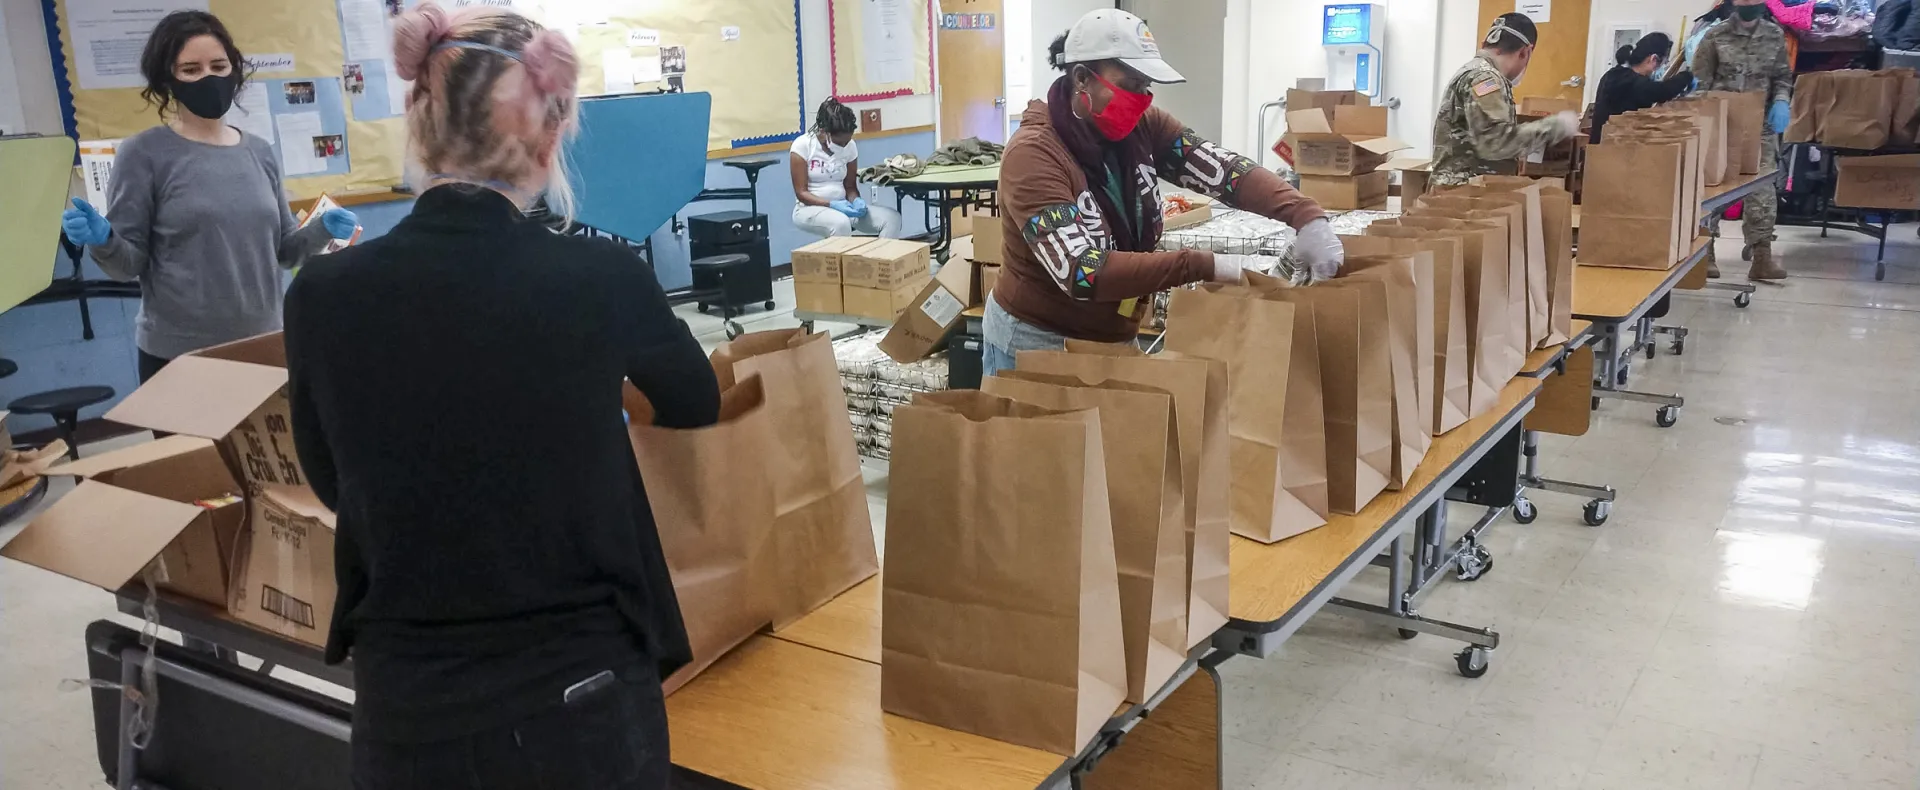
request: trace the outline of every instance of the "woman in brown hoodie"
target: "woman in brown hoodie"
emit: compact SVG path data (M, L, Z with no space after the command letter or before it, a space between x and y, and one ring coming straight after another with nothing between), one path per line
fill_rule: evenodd
M1245 268L1271 268L1279 261L1195 250L1155 252L1163 227L1158 180L1164 179L1238 208L1285 222L1297 230L1296 250L1315 278L1331 277L1343 259L1340 245L1317 204L1253 161L1206 141L1167 112L1151 107L1150 84L1184 81L1162 58L1144 21L1124 11L1096 9L1051 44L1049 61L1064 73L1051 87L1046 102L1032 101L1006 149L1000 187L1006 266L986 309L984 364L987 375L1013 366L1017 351L1062 348L1066 338L1114 342L1134 339L1151 294L1185 284L1208 281L1238 282Z

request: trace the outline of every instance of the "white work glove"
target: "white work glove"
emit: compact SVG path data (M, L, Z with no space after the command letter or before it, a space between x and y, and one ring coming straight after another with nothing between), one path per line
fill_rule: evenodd
M1326 280L1335 277L1344 261L1344 247L1325 218L1318 218L1299 229L1294 243L1295 257L1306 265L1314 281Z
M1245 282L1244 272L1250 270L1271 274L1281 261L1276 256L1214 253L1214 271L1211 282L1239 284Z
M1558 140L1570 139L1579 133L1580 117L1576 112L1562 110L1551 117L1558 128Z

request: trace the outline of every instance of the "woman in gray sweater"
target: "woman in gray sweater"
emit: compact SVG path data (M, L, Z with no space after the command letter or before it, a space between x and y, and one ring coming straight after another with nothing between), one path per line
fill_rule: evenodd
M142 298L136 333L142 382L174 358L193 350L281 329L282 269L295 268L334 239L350 238L358 223L352 212L335 208L304 229L298 228L287 203L278 160L270 142L245 134L222 121L246 79L242 56L222 22L206 12L179 11L160 21L146 43L140 65L147 84L141 95L159 111L163 124L131 136L119 145L105 216L79 198L62 216L67 238L88 248L101 269L112 278L140 281Z

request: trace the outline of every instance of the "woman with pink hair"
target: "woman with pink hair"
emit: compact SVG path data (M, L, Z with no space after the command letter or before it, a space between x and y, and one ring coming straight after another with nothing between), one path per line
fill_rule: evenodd
M523 214L539 198L564 215L570 206L560 147L575 125L578 64L566 38L510 11L488 8L447 11L428 1L397 19L394 48L399 75L414 81L408 100L409 159L421 192L410 215L385 236L309 264L286 296L286 335L294 438L311 488L338 516L334 550L338 590L326 653L328 661L354 660L353 776L358 790L498 789L653 790L667 786L670 763L660 680L691 659L678 606L622 417L622 381L631 380L653 404L655 424L686 429L715 423L720 403L715 377L696 341L672 312L648 265L622 244L554 233Z

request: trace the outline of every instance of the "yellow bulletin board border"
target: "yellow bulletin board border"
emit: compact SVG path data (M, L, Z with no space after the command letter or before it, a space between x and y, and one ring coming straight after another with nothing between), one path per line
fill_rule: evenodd
M294 71L261 76L278 79L340 80L346 61L336 3L307 0L210 0L208 9L225 23L243 53L291 53L294 57ZM67 133L77 140L121 139L161 124L159 116L142 99L137 88L77 89L77 57L67 19L68 0L42 0L50 50ZM405 118L356 120L351 103L343 97L349 165L345 174L292 177L283 182L289 200L310 200L324 193L386 193L402 183L404 170Z
M921 7L926 24L915 26L916 38L914 49L914 79L908 82L872 83L865 80L858 55L866 24L860 0L829 0L829 38L833 96L840 102L868 101L919 94L931 94L933 89L933 61L931 53L934 17L933 2L929 0Z

